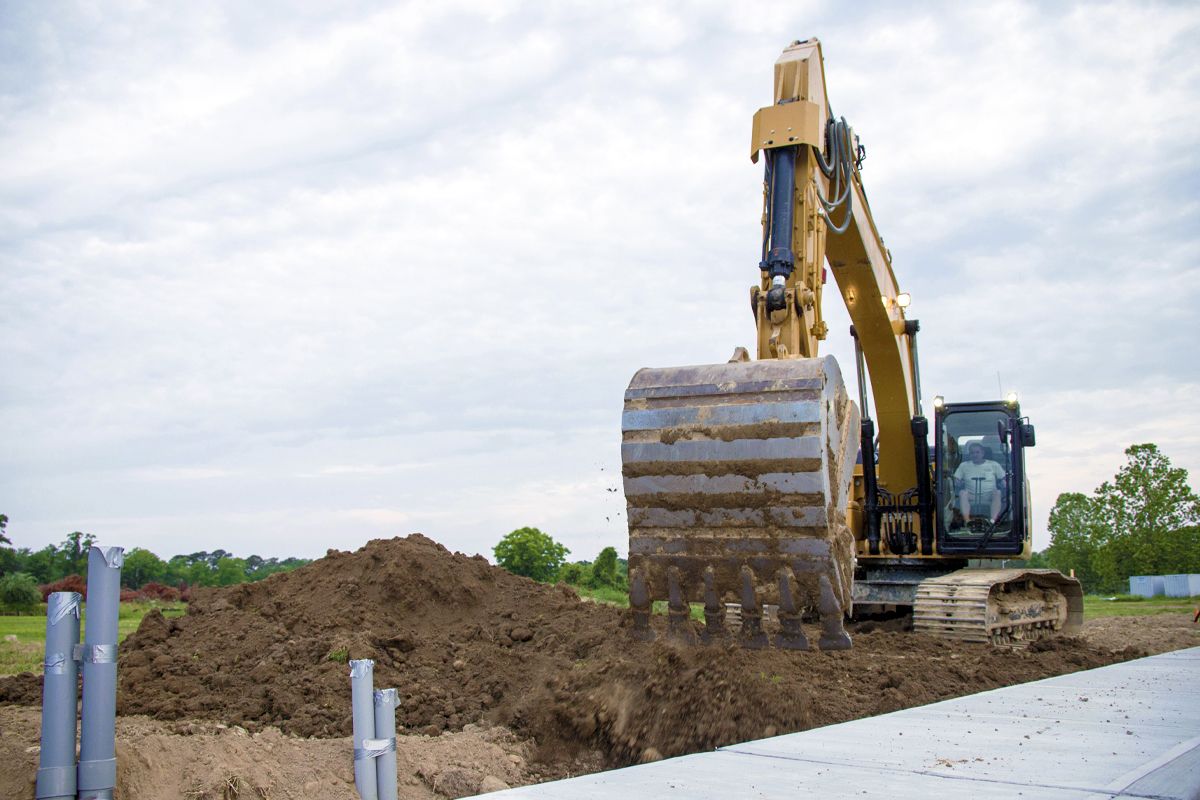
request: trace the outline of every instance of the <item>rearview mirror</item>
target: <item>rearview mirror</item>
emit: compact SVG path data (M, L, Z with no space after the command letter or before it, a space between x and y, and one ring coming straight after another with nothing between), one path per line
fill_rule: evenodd
M1022 445L1025 447L1034 447L1036 443L1035 426L1031 423L1021 423L1020 428Z

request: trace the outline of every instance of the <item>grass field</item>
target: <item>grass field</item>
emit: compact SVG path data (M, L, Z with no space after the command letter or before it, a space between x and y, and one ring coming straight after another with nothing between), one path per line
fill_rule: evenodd
M1142 616L1175 613L1193 614L1200 605L1200 597L1182 598L1170 598L1164 597L1144 598L1128 595L1121 595L1106 597L1087 594L1084 599L1085 619L1090 618L1114 616Z
M43 658L46 618L44 612L40 615L18 616L0 616L0 675L29 671L40 671ZM118 624L118 640L122 640L136 629L145 615L152 609L157 608L167 617L181 616L187 608L182 604L163 604L147 602L121 603ZM85 606L81 625L86 625L86 606Z

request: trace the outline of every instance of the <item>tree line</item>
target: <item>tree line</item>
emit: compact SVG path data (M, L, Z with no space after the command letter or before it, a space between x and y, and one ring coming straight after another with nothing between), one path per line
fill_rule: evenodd
M150 587L148 594L155 594L155 587L169 587L176 591L157 594L177 596L193 587L225 586L264 579L270 575L291 570L309 563L311 559L291 558L264 558L255 554L242 558L222 549L175 555L165 560L145 548L133 548L125 552L121 576L122 589L138 592ZM88 553L97 540L93 534L73 531L58 545L50 544L38 550L15 547L7 534L8 516L0 513L0 603L12 608L27 605L30 598L29 586L38 591L38 602L48 590L80 590L87 572Z
M1136 444L1125 450L1126 461L1111 481L1105 481L1090 494L1074 492L1060 494L1049 516L1050 546L1032 559L1030 566L1047 566L1069 574L1072 569L1087 593L1125 593L1131 576L1191 573L1200 573L1200 499L1190 485L1187 469L1175 467L1154 443Z

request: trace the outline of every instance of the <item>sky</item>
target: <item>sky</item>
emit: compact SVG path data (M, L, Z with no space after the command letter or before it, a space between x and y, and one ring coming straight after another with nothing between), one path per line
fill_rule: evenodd
M627 550L619 448L623 390L637 368L720 362L755 338L747 297L758 276L762 171L748 161L751 116L771 101L773 61L793 39L821 38L831 107L857 130L867 151L862 180L920 330L924 399L988 400L1015 389L1039 436L1029 456L1037 549L1047 546L1046 516L1061 491L1090 491L1117 472L1131 443L1156 442L1174 464L1200 476L1200 358L1200 6L1185 2L991 3L439 2L0 3L0 507L15 545L37 548L83 529L106 543L168 555L206 550L313 557L382 537L422 532L454 550L486 554L511 529L536 525L586 560L608 545ZM829 352L852 374L848 318L828 292Z

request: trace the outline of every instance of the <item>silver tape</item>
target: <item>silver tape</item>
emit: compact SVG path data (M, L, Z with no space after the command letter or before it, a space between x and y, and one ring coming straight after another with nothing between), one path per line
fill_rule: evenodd
M66 665L68 660L66 654L62 653L53 653L46 655L43 665L45 675L61 675L66 674Z
M373 694L374 704L377 708L382 707L390 707L394 708L398 706L398 698L397 689L392 688L375 690Z
M114 644L100 644L98 645L85 646L83 649L83 661L87 663L98 664L103 664L116 663L117 659L117 646Z
M362 740L362 748L354 748L354 760L359 761L371 758L376 758L396 751L396 740L394 737L386 739L366 739Z
M123 566L124 556L124 548L114 546L112 547L104 547L98 548L108 567L114 569L119 569Z
M358 660L352 660L349 662L350 668L350 678L363 678L373 674L374 661L370 659L362 659Z
M48 602L48 616L50 625L56 625L71 613L78 619L80 615L80 605L81 597L79 593L71 592L54 592L49 595Z
M73 644L72 653L72 660L77 663L81 663L83 659L84 644L80 643Z

